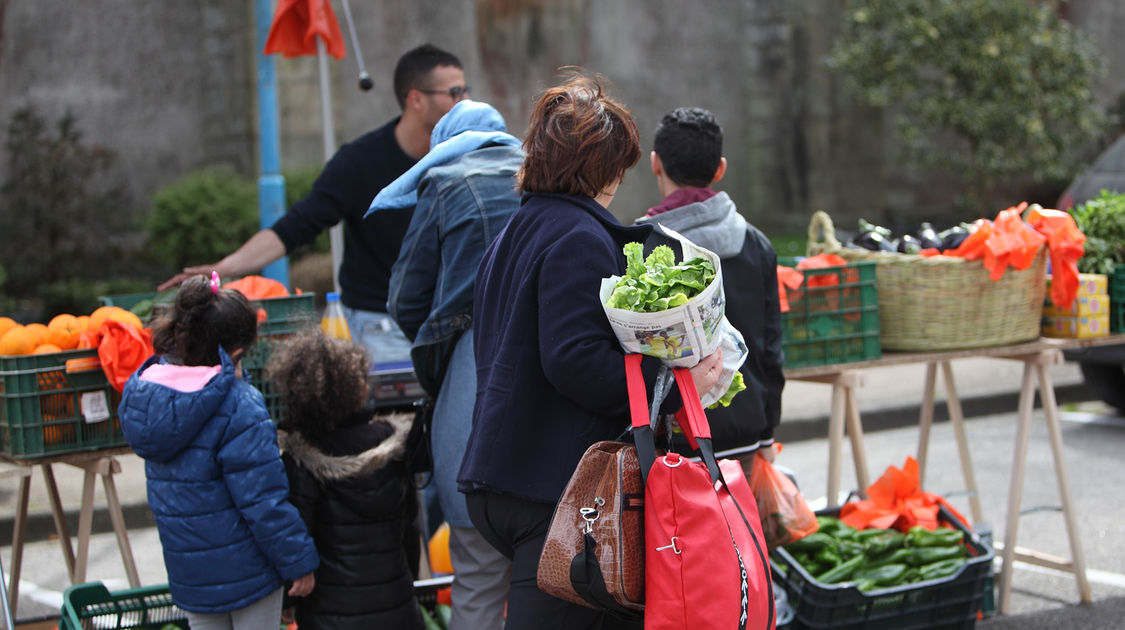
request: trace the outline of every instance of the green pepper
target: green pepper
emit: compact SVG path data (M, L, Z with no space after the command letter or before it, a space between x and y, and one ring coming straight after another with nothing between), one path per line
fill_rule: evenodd
M963 558L966 554L964 548L959 545L950 545L939 547L914 547L909 549L910 556L907 560L908 563L915 566L922 566L931 564L940 561L955 558Z
M905 535L895 530L888 530L882 534L867 539L864 544L866 553L871 556L878 556L887 553L891 550L902 547L906 539Z
M930 530L920 526L914 526L907 533L907 544L914 547L928 547L947 546L962 543L964 536L964 532L958 529L942 528L934 530Z
M900 584L904 575L908 569L907 565L899 563L893 563L874 568L868 568L857 571L853 576L856 581L865 580L872 580L876 585L883 586L892 586Z
M853 539L855 535L859 530L846 524L841 523L834 533L833 535L837 540Z
M842 582L850 578L855 571L862 565L864 559L863 556L856 556L835 566L831 569L817 576L816 580L822 583L831 584Z
M876 537L893 530L874 528L867 529L864 529L857 531L853 538L857 541L862 543L871 538Z
M818 531L826 534L831 535L842 525L838 518L827 516L815 516L818 523Z
M837 543L837 553L841 559L847 559L857 555L861 555L864 553L864 549L863 545L853 540L839 540Z
M860 578L860 579L855 580L856 587L859 591L864 592L876 589L877 585L873 580Z
M816 532L785 545L785 549L791 553L798 552L816 552L826 547L835 547L835 542L831 535L821 532Z
M830 566L834 566L842 562L841 556L832 547L825 547L816 552L812 559L815 562Z
M968 558L951 558L926 565L918 568L919 578L924 581L949 576L955 573L968 562Z
M898 549L884 555L878 556L867 556L866 560L863 566L866 568L873 568L893 563L908 563L908 561L913 555L913 549Z

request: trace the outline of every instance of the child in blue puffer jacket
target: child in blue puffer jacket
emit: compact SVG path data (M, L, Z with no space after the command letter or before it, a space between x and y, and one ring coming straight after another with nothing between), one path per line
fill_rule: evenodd
M277 433L260 392L242 379L240 359L257 339L257 315L240 292L220 288L217 275L209 281L201 275L183 283L170 314L154 325L153 342L156 353L125 384L118 415L127 441L145 461L148 501L155 516L173 601L187 612L192 630L276 628L280 620L284 583L291 582L290 595L306 596L316 584L313 575L319 561L316 548L295 508L288 501L289 487L277 444Z

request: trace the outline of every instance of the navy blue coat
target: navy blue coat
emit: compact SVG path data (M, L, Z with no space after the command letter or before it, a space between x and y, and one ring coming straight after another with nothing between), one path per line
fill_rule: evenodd
M276 430L259 391L235 375L229 356L220 350L223 370L197 391L180 391L157 382L142 380L138 376L160 359L153 356L127 381L119 408L122 430L131 447L145 460L148 501L156 521L173 601L184 609L201 613L227 612L247 606L290 582L317 569L318 554L296 509L288 502L289 486L279 452Z
M644 242L652 227L624 227L593 198L534 193L523 196L520 208L486 252L477 274L473 314L478 382L472 432L458 479L462 492L485 491L504 493L535 501L556 503L585 449L594 442L617 438L629 425L624 355L597 296L602 278L625 273L624 245L631 241ZM650 393L660 361L646 357L644 369ZM662 406L666 412L683 406L675 391Z

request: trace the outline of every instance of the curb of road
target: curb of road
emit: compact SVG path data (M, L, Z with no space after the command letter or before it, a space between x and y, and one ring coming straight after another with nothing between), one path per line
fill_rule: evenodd
M920 410L920 404L904 405L862 410L863 430L868 433L916 425ZM828 415L814 415L809 417L785 418L775 432L775 439L782 443L826 438L828 429ZM1015 412L1018 401L1018 392L1002 392L961 399L963 413L967 421L978 417ZM48 540L56 537L54 522L50 512L36 512L28 515L25 537L26 542ZM132 503L123 503L122 510L127 529L155 527L154 516L144 500ZM1094 399L1083 383L1055 386L1055 395L1059 404L1089 401ZM105 505L94 508L92 533L112 533L112 523ZM14 526L14 515L0 516L0 546L8 546L11 542ZM935 401L934 422L949 421L945 400ZM77 532L78 509L66 512L68 529L72 536Z

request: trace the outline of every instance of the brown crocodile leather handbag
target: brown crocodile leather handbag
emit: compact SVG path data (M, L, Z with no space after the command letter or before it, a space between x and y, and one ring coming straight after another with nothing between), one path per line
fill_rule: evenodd
M602 441L590 446L583 455L555 510L538 567L537 582L540 589L551 595L574 603L615 613L620 616L636 616L644 607L644 583L643 482L635 447L624 442Z

